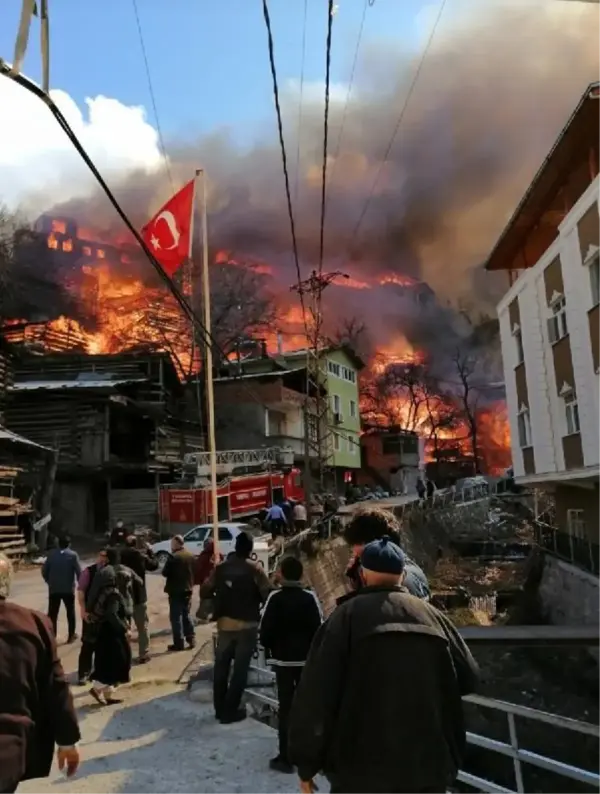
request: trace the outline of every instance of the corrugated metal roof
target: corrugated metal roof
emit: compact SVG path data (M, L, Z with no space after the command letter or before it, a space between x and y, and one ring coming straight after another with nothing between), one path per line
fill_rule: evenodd
M240 380L246 380L252 378L280 377L287 374L300 371L303 368L294 368L296 369L281 370L277 370L258 373L251 373L249 374L243 373L226 377L213 378L215 383L220 382Z
M0 441L5 441L34 447L48 451L50 449L8 430L2 426L0 426Z
M104 380L45 380L25 381L14 383L9 389L13 391L48 390L106 388L134 383L143 382L148 378L136 378L138 379Z

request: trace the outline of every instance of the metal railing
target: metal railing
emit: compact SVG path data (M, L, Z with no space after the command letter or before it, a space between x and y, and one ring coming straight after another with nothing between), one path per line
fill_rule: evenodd
M588 539L578 538L567 532L563 532L558 529L538 520L534 522L535 540L540 547L552 553L556 556L581 568L597 576L600 575L600 547Z
M523 748L519 743L516 721L517 717L547 724L555 728L569 730L582 735L600 738L600 730L599 726L519 705L477 695L467 695L463 700L478 707L506 714L509 736L509 743L467 731L467 743L513 760L515 788L510 789L461 769L456 779L480 792L493 792L503 794L521 794L526 792L523 776L523 764L527 764L568 779L591 786L597 791L600 787L600 774L547 757ZM251 665L251 670L257 680L245 690L248 701L263 710L266 709L275 715L278 707L274 673L266 667L259 655L256 664Z

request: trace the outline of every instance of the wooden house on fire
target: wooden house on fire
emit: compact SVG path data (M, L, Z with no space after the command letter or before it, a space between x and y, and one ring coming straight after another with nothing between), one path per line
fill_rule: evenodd
M159 487L160 481L172 479L173 469L181 465L184 454L204 448L198 409L182 384L168 354L156 352L132 352L89 356L78 351L44 355L22 354L15 369L14 382L7 390L6 423L8 428L58 452L57 466L52 509L54 530L80 535L106 532L118 518L129 524L156 526Z

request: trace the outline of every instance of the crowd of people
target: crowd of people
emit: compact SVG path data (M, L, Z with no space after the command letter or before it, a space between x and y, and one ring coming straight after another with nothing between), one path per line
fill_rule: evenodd
M247 715L243 700L253 656L260 643L275 674L278 700L278 752L269 762L273 771L299 774L301 792L314 792L317 773L326 775L334 792L443 792L456 779L466 740L461 698L476 686L478 667L453 624L429 603L429 585L425 573L401 548L399 527L392 513L372 505L358 509L343 532L352 554L345 572L349 590L326 619L316 593L305 585L302 561L293 555L281 558L273 581L252 557L253 538L244 531L237 536L233 553L217 560L210 543L197 559L185 549L182 537L172 538L170 556L163 569L173 637L169 650L175 652L195 646L195 629L190 613L193 586L200 585L200 619L216 621L216 643L213 676L214 717L223 725L244 721ZM70 776L77 770L79 731L71 695L56 651L55 621L62 602L67 608L70 642L76 638L73 614L76 587L83 628L79 667L79 681L92 680L91 695L102 705L116 704L115 687L130 680L132 624L138 629L139 663L149 659L146 572L157 568L153 554L120 529L92 566L83 569L66 538L48 557L42 572L49 589L49 617L9 603L10 564L0 556L0 792L13 791L21 780L49 774L54 744L58 745L58 760ZM18 682L11 681L16 669L22 670Z

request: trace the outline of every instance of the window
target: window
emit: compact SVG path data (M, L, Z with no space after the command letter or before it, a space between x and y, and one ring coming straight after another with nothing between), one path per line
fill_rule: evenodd
M64 252L72 252L73 250L73 243L72 239L68 239L63 242L62 247L62 248Z
M338 453L341 449L341 441L340 436L338 433L334 433L334 450Z
M334 414L341 414L341 400L339 395L332 395L332 407Z
M66 222L61 220L53 219L51 224L52 232L60 234L66 234Z
M337 377L340 377L340 365L337 363L330 361L328 361L328 372L333 375Z
M517 366L524 362L524 352L522 336L520 329L514 331L513 334L515 341L516 350L517 358Z
M355 418L356 418L357 414L357 405L355 401L350 399L349 403L350 417Z
M566 419L567 435L572 435L580 432L580 424L578 406L576 394L573 389L565 394L563 398L564 402Z
M402 442L400 436L387 436L382 439L382 455L400 455L402 451Z
M403 438L402 448L403 446L403 452L407 454L418 454L419 449L418 440L417 436L407 436Z
M526 448L531 446L531 427L529 411L530 410L523 405L518 415L518 428L519 444L521 448Z
M348 452L352 455L358 454L357 453L359 445L357 441L357 440L350 436L348 438Z
M227 542L232 540L232 536L231 532L227 527L219 526L219 542Z
M91 256L92 254L92 250L90 246L83 246L82 251L83 255L86 256Z
M551 306L552 316L548 319L549 338L552 345L566 336L568 332L566 312L566 303L564 295L553 302Z
M184 537L185 543L198 542L202 542L205 540L208 529L205 527L198 527L200 528L195 528L189 531Z
M97 257L100 259L104 259L105 257L105 250L103 249L98 249L97 252Z
M584 510L578 509L569 509L567 512L567 526L569 534L575 538L584 539L586 538L586 526Z
M590 281L592 297L592 303L594 307L600 303L600 258L597 254L590 264L589 269Z

